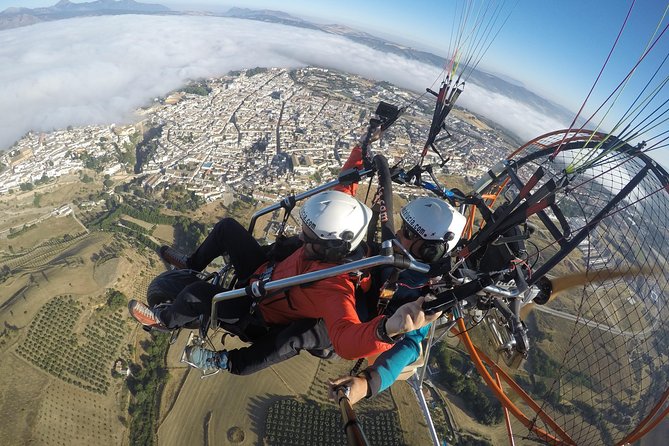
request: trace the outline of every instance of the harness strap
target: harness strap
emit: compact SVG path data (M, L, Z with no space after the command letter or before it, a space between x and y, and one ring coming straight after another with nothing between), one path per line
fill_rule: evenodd
M293 308L289 298L289 289L282 290L278 290L272 293L268 293L264 285L271 280L272 274L275 268L276 262L272 260L267 265L265 269L262 273L251 276L252 280L254 278L258 279L252 282L244 288L246 295L253 299L249 311L249 315L253 315L260 303L268 297L284 294L290 307ZM367 277L366 273L358 271L348 273L348 278L354 285L357 290L363 279ZM309 286L311 284L303 284L299 287ZM277 299L277 301L282 299Z
M278 231L277 236L283 235L288 219L290 215L296 204L296 201L294 193L289 196L284 198L281 202L280 206L284 209L284 215Z
M246 294L253 299L253 300L249 309L249 314L252 315L261 301L268 295L264 284L271 280L271 276L275 267L275 261L270 261L263 272L256 276L258 280L251 282L245 289Z

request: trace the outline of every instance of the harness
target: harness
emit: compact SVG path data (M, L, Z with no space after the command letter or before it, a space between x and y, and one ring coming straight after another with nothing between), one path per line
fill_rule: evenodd
M249 312L253 314L260 303L271 297L283 294L284 296L267 303L267 305L277 302L283 299L288 299L288 304L291 309L294 309L289 298L289 289L280 290L269 294L266 292L264 284L272 280L272 275L278 263L294 253L299 246L297 246L289 252L284 250L285 257L279 258L271 258L262 272L251 277L254 281L245 287L246 294L253 299ZM357 295L357 290L361 287L367 277L369 277L369 273L361 271L357 271L348 273L348 280L353 283ZM346 263L362 255L362 248L358 248L349 256L339 263ZM308 283L299 286L306 288L312 284Z

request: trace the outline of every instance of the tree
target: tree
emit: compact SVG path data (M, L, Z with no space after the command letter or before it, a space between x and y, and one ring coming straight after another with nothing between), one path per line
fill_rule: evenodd
M127 303L127 299L125 295L119 291L114 289L109 289L107 292L107 306L113 311L120 308L125 306Z

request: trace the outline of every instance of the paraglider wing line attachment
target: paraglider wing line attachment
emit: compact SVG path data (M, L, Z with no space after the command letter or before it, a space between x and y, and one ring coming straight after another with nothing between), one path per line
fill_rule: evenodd
M287 211L288 212L293 211L291 210L295 207L296 201L294 194L284 198L281 202L281 207Z
M388 103L380 101L374 114L370 120L366 135L364 137L361 145L363 161L365 169L370 169L374 167L372 162L373 156L368 147L372 140L373 135L379 130L382 132L391 126L397 119L403 111L404 109Z
M379 117L380 121L381 130L384 131L394 123L403 111L403 109L383 101L380 101L375 112L375 114Z
M296 201L294 193L292 195L288 196L281 200L280 207L284 209L284 214L277 236L282 236L285 229L290 215L296 204Z
M406 183L410 184L419 185L421 184L421 174L423 171L419 165L417 165L413 167L406 173Z

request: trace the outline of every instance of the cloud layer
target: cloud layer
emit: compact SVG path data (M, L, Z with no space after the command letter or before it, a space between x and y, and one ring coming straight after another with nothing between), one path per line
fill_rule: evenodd
M437 68L374 50L341 37L317 31L261 22L226 18L198 17L108 16L52 22L0 32L0 150L6 149L29 130L48 131L72 125L101 124L135 121L134 110L184 84L187 79L218 76L232 70L258 66L283 67L324 66L378 80L385 80L416 91L423 91L440 75ZM526 105L487 91L470 83L460 99L460 104L497 122L526 140L547 131L565 127L566 123L557 122Z

